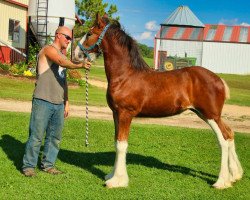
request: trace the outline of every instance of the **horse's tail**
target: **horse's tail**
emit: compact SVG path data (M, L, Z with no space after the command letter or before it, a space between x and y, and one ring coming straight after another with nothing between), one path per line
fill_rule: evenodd
M224 82L226 81L221 78L222 81L224 85L225 95L225 99L230 99L230 90L226 82Z

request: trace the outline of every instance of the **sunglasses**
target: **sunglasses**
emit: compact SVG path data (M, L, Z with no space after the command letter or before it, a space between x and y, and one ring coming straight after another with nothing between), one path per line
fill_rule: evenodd
M71 41L73 39L71 37L63 33L59 33L63 35L64 35L64 36L67 40ZM57 34L59 34L58 32Z

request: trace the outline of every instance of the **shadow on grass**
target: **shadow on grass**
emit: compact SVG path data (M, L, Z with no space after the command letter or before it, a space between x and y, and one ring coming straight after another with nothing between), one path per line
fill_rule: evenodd
M59 153L58 157L61 161L84 169L95 175L101 179L103 179L106 174L94 166L102 165L113 166L114 162L115 154L114 152L98 152L92 153L69 151L71 150L61 149ZM143 165L144 166L157 169L161 169L183 174L199 178L205 181L209 184L213 183L217 177L211 174L200 171L193 170L189 168L177 165L172 165L164 163L157 159L153 157L149 157L137 154L131 153L127 153L127 164ZM9 135L3 135L0 141L0 146L6 154L10 160L12 160L17 170L20 170L22 165L22 161L25 145L25 144L17 140L13 137Z
M2 137L0 141L0 146L6 154L9 160L11 160L15 166L17 170L21 170L22 164L23 155L24 155L25 144L24 144L17 140L13 137L9 135L2 135Z

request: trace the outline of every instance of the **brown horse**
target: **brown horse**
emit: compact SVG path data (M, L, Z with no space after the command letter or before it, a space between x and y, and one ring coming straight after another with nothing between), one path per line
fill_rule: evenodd
M130 125L133 117L143 116L152 117L162 117L175 115L189 109L193 111L211 127L216 134L218 140L221 148L221 167L218 180L213 186L221 189L226 188L231 186L233 182L242 178L243 172L242 168L235 151L234 136L233 131L221 120L221 114L225 99L230 96L228 87L224 81L212 72L204 68L196 66L165 72L160 72L152 70L144 61L140 55L136 42L127 34L121 29L120 25L117 21L109 22L109 19L105 16L101 18L98 14L95 23L88 34L76 50L75 53L77 55L83 52L90 58L89 52L96 53L101 49L103 52L105 68L108 83L107 94L107 102L113 113L115 127L116 157L113 172L106 176L106 186L110 188L115 187L127 187L129 180L126 168L126 154L128 146L128 141Z

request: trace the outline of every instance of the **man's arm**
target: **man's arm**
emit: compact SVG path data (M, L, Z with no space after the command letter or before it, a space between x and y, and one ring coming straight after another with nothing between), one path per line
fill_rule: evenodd
M65 81L64 96L64 116L65 118L68 117L69 113L69 107L68 92L68 85L67 80L65 77ZM66 76L66 71L65 74Z
M55 48L51 46L47 46L44 50L44 54L48 59L54 63L55 63L61 66L62 67L70 69L75 69L82 68L89 69L91 65L91 63L87 61L85 61L82 63L74 63L69 60L65 57L64 57L60 54L59 53Z

